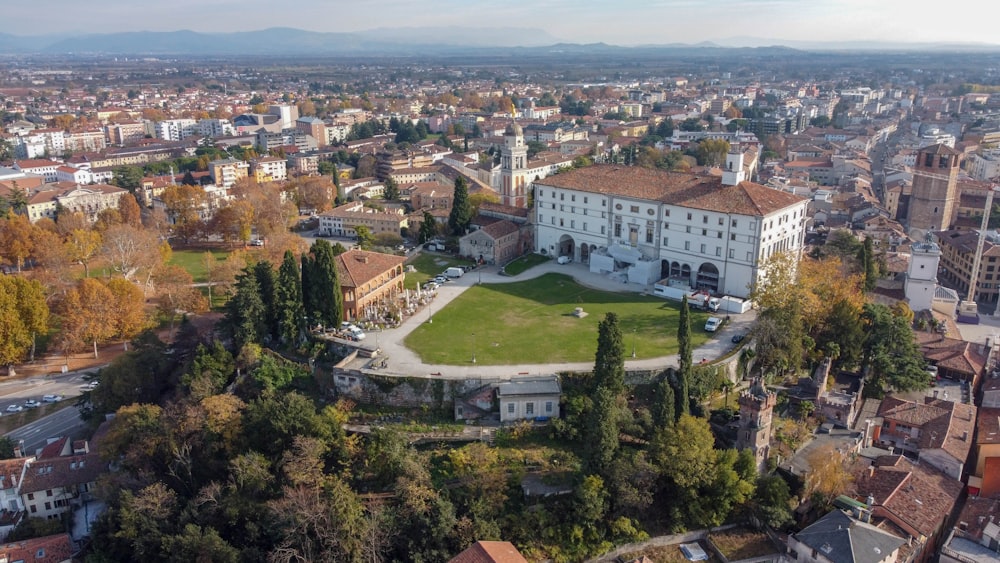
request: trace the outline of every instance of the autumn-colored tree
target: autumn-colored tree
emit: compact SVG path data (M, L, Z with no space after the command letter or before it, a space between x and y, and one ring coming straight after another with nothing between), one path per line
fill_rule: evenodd
M174 220L174 232L186 242L198 236L204 228L199 213L206 198L204 190L199 186L181 185L167 187L161 196L168 214Z
M142 226L141 211L135 196L130 193L124 195L119 199L118 206L118 211L123 223L139 229Z
M301 207L321 211L327 210L336 192L336 188L331 180L325 177L319 177L306 180L299 188L299 199Z
M77 286L69 290L60 303L58 311L62 320L61 342L66 351L78 351L89 343L93 344L95 357L97 357L97 345L115 336L114 315L114 296L107 286L95 279L85 278L78 282Z
M68 234L64 243L65 252L69 259L84 266L85 270L85 277L89 277L89 263L100 253L102 246L102 237L100 233L94 230L76 229Z
M77 229L81 229L86 230L92 228L83 213L70 211L64 208L58 208L56 214L56 224L58 232L64 236Z
M8 366L24 359L33 347L36 335L44 333L48 328L49 311L44 290L40 282L19 276L0 276L0 364Z
M810 468L806 478L805 489L805 495L811 498L820 506L829 506L833 499L847 491L853 480L849 467L850 463L848 457L830 443L819 448L805 456Z
M104 232L109 228L113 226L122 224L122 218L117 208L108 208L100 211L97 215L96 221L94 223L94 229L100 232Z
M113 327L113 338L124 340L129 340L135 337L143 330L148 327L148 318L145 311L143 292L136 284L121 277L113 277L106 284L113 298L111 305L111 319Z
M5 219L0 219L0 256L16 267L19 272L23 267L25 260L31 256L35 248L34 227L26 216L20 215L15 215Z
M167 264L158 269L153 279L156 289L157 300L160 310L170 318L170 330L174 329L174 322L178 313L201 313L208 309L207 300L193 284L193 280L189 272L176 264Z
M156 233L145 229L139 229L126 225L117 225L108 229L103 236L102 254L109 264L113 271L121 274L127 279L132 279L144 272L148 278L157 265L162 262L162 255L159 248L160 242Z

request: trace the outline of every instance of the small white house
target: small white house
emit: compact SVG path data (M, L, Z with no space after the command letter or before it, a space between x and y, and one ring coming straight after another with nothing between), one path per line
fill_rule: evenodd
M519 380L502 383L497 387L497 396L500 409L500 422L507 422L519 420L546 419L559 417L559 404L561 393L561 388L557 378L553 376L549 378L532 380Z

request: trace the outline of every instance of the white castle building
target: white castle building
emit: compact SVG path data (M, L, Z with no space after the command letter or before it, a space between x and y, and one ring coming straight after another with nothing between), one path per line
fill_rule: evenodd
M722 177L611 165L599 165L562 172L535 182L536 252L553 256L565 256L573 261L587 263L593 272L625 272L628 281L648 285L665 278L682 279L695 288L743 298L749 294L751 285L764 275L761 265L774 253L801 250L806 228L807 199L744 180L741 152L730 152Z

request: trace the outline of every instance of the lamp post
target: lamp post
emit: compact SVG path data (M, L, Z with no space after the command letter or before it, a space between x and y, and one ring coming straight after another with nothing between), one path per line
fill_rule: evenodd
M472 333L472 363L475 364L477 363L476 356L476 339L475 341L476 336L475 333Z
M637 355L636 350L636 341L637 329L633 327L633 344L631 357L635 359Z

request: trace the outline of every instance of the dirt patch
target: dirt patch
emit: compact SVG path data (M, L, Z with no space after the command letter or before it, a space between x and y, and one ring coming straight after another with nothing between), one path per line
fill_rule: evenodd
M766 534L738 528L723 532L710 534L710 540L729 561L737 561L777 553L775 546L771 543Z

